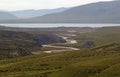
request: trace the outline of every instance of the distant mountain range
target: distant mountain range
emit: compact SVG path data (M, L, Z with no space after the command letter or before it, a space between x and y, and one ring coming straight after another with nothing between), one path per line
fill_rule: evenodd
M8 20L6 21L13 19L17 20L15 19L29 18L40 16L47 15L45 14L57 13L62 12L70 8L66 8L62 7L64 8L49 9L36 10L32 9L28 10L22 10L9 12L5 11L0 11L0 20Z
M90 22L97 23L95 22L102 23L100 22L104 23L108 23L106 22L110 23L115 22L115 23L120 22L120 1L111 1L107 2L101 2L89 4L81 6L71 8L71 9L65 11L60 13L56 13L43 16L32 18L30 19L32 23L33 22L46 22L44 23L48 22L53 23L53 22L57 23L61 23L62 21L62 23L66 22L64 23L68 22L81 23L79 22L85 23L83 22L92 23Z
M27 22L32 23L36 23L34 22L41 23L120 23L120 0L114 0L116 1L111 1L101 2L93 3L85 5L74 7L69 9L62 12L49 14L41 16L34 17L27 19L17 20L12 20L7 22L14 22L29 23Z
M63 8L50 9L46 9L36 10L32 9L26 10L14 11L10 12L20 18L30 18L40 16L47 15L45 14L57 13L62 12L70 8L66 8L62 7Z
M17 17L14 15L8 12L0 11L0 20L12 19L16 19Z

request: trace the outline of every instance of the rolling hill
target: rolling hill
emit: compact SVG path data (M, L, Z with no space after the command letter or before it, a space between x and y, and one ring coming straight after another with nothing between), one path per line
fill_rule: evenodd
M37 32L37 34L33 32L26 32L10 31L0 30L0 59L3 59L16 57L21 56L32 55L32 53L30 52L40 51L40 48L41 50L43 44L47 44L58 43L65 43L66 41L60 37L57 36L52 34L43 34L39 33L39 35Z
M41 45L42 44L39 44L31 39L32 35L27 33L21 32L8 31L4 31L0 30L0 59L10 58L14 57L21 56L31 55L31 51L37 50L40 49ZM36 47L33 47L34 46Z
M49 14L41 16L35 17L30 18L26 19L11 20L5 21L0 21L0 23L120 23L120 14L119 16L120 8L120 1L118 0L113 0L115 1L100 2L88 4L84 5L71 8L62 12Z
M1 60L0 61L0 76L3 77L120 77L120 39L119 41L120 36L119 36L120 34L119 29L120 31L120 27L105 27L97 29L93 32L83 33L79 33L79 35L74 38L78 37L77 39L80 41L89 40L93 40L95 43L95 47L88 49L81 50L68 52L54 53L49 54L43 53L42 53L38 55L32 55L21 57L11 59ZM98 44L101 42L102 42L102 44ZM103 31L104 33L104 34L102 33ZM114 38L113 36L114 34Z
M70 23L68 22L73 23L119 23L120 21L120 14L119 16L120 10L120 1L118 0L115 1L101 2L89 4L81 6L74 7L70 9L60 13L49 14L47 15L34 18L31 18L30 21L33 22L42 22L47 23L45 22L50 23L62 23L66 22Z
M6 12L0 11L0 20L5 20L12 19L16 19L18 18L14 15L8 12Z
M40 16L47 15L45 14L57 13L62 12L68 9L69 8L63 8L65 7L61 8L53 9L48 9L34 10L35 9L24 10L12 11L11 13L20 18L30 18Z
M8 22L9 23L120 23L120 14L119 16L120 10L120 1L118 0L113 0L115 1L110 1L100 2L88 4L84 5L71 8L62 12L49 14L41 16L34 17L26 19L11 20L5 21L0 21L2 23Z

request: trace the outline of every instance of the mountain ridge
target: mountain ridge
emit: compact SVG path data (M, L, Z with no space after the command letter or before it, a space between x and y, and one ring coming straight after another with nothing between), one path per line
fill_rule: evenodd
M41 9L37 10L33 9L24 10L12 11L11 13L15 15L20 18L30 18L40 16L47 15L45 14L57 13L62 12L70 8L60 7L62 8L49 9Z
M41 16L35 17L24 19L12 20L4 21L0 21L2 24L3 22L6 23L4 22L11 23L120 23L120 14L119 16L120 10L120 1L118 0L114 0L116 1L105 1L93 3L88 4L80 6L74 7L71 8L62 12L49 14Z
M107 2L101 2L93 3L89 4L76 7L74 7L61 13L56 13L47 15L34 18L33 18L29 20L35 21L33 20L40 22L112 22L112 21L116 22L120 20L119 12L120 8L119 10L120 5L120 1L111 1Z
M2 11L0 11L0 20L4 20L11 19L17 19L17 16L14 15L8 12Z

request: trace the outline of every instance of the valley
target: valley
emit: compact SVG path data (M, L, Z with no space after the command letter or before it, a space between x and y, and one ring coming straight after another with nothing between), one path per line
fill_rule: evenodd
M21 56L32 55L31 51L32 52L36 52L34 51L40 50L40 47L41 49L43 44L59 43L65 43L66 41L60 37L57 36L52 34L37 34L33 32L31 33L27 32L13 31L4 30L0 30L0 59L11 58Z
M0 0L0 77L120 77L120 0L64 0Z
M48 48L46 49L50 48L52 48L47 51L42 51L44 53L55 53L69 51L75 51L80 50L80 49L72 47L59 46L60 42L59 44L58 42L58 46L54 46L54 44L52 45L53 44L42 45L43 48ZM64 43L60 43L62 44L73 44L77 43L77 41L73 39L68 39L68 37L65 37L61 36L62 38L66 40L66 42ZM37 52L39 51L35 52L32 52L32 54L40 54L41 52L41 51ZM50 50L53 49L55 50ZM57 44L56 43L56 45L57 45Z
M114 76L119 77L120 75L119 69L120 67L120 35L120 26L115 26L117 27L104 27L98 28L82 27L84 28L76 27L68 27L48 28L22 28L16 29L18 28L0 27L2 28L0 38L1 42L0 43L1 47L3 44L6 48L10 47L9 52L13 52L14 49L18 52L26 53L28 50L26 49L29 49L30 54L24 55L20 55L12 57L9 57L10 55L4 53L8 53L4 49L0 49L0 53L2 56L0 62L0 77L116 77ZM35 37L33 39L29 38L31 37ZM18 46L18 48L17 48L13 46ZM25 49L19 49L19 47ZM1 41L4 40L4 43ZM3 58L3 54L5 55Z

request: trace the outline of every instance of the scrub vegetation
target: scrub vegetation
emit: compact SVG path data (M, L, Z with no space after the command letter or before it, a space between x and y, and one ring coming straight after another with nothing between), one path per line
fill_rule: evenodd
M77 44L73 44L70 46L76 47L81 49L77 51L64 52L56 53L42 53L38 55L29 55L27 56L14 58L10 59L0 60L0 77L120 77L120 36L120 27L106 27L102 28L99 28L94 31L85 33L77 33L77 36L71 37L77 40L78 42ZM65 43L64 45L66 45Z

